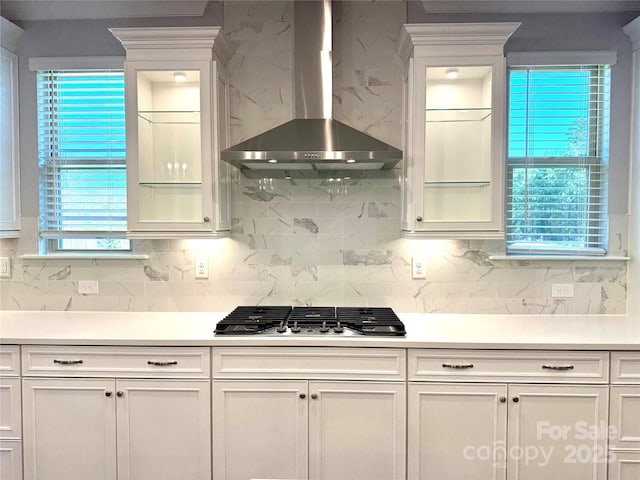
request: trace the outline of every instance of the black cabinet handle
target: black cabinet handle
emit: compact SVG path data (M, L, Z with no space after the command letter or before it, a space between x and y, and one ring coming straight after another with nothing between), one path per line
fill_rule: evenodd
M474 365L472 364L453 364L443 363L442 366L443 368L460 369L470 369L474 367Z
M318 394L314 393L312 395L311 393L311 397L312 399L316 399L318 398Z
M110 397L112 396L112 391L106 391L105 394L105 396Z
M72 365L83 364L83 360L80 359L76 360L64 360L54 359L53 362L60 365Z
M575 369L573 365L542 365L542 369L554 370L563 371Z
M306 394L302 393L300 393L299 396L300 399L304 399L306 398Z
M519 401L519 397L515 396L512 399L514 403L518 403Z
M118 397L122 397L124 394L124 392L122 391L117 391L116 394Z
M176 361L148 361L147 363L148 365L157 366L169 366L176 365L179 363Z
M507 399L506 398L505 396L503 396L499 397L500 404L501 403L505 403Z

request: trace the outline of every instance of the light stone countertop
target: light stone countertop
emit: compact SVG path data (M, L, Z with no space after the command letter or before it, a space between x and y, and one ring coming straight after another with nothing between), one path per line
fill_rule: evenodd
M407 337L323 336L213 336L215 325L227 312L52 312L0 311L0 343L8 344L163 346L298 346L432 348L604 350L640 350L640 318L623 315L534 315L398 314L406 325Z

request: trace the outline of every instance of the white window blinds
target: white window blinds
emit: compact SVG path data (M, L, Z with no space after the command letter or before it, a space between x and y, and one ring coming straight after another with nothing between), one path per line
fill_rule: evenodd
M112 70L42 70L37 72L38 148L40 175L40 233L43 238L122 238L126 229L126 172L124 78L122 69ZM107 242L93 247L106 249L115 248Z
M610 65L564 65L542 66L510 66L509 73L507 192L507 225L506 240L508 253L528 253L605 255L608 235L607 208L607 169L609 150Z

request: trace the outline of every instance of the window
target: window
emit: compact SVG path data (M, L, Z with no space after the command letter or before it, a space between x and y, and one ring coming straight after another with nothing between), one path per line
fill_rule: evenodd
M565 65L510 65L509 72L507 170L507 196L506 241L508 253L587 255L606 255L608 232L607 209L607 170L609 151L610 64Z
M66 69L37 69L38 151L40 178L40 231L45 252L130 250L130 242L125 239L126 225L126 159L125 136L124 76L123 69Z

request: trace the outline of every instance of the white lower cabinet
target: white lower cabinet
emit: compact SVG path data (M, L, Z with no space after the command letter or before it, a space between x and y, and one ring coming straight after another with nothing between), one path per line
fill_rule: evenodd
M408 400L408 477L412 479L431 480L504 479L506 470L505 457L493 459L506 444L507 424L506 405L507 385L500 385L411 383L409 387Z
M19 347L15 345L0 345L0 480L22 480L22 433L20 376L20 362Z
M34 347L23 352L23 359L45 350L52 354L51 368L60 368L55 379L52 371L47 371L48 378L32 375L22 379L24 446L24 480L211 480L211 403L209 371L203 372L203 378L165 378L172 373L178 377L184 358L190 358L191 349L166 351L121 349L108 352L112 356L101 372L138 372L147 367L147 376L162 376L162 378L73 378L92 365L92 354L100 350L89 348L70 351ZM23 370L34 372L33 365L23 361ZM209 349L199 349L207 364Z
M564 359L558 352L539 353L409 350L408 444L408 479L418 480L605 480L607 471L608 373L608 355L604 352L566 355ZM582 376L589 378L599 377L599 384L574 384ZM448 383L448 374L455 380ZM538 383L531 383L538 375Z
M607 444L606 433L608 421L608 387L604 385L509 385L507 460L507 479L512 480L605 480L607 471Z
M282 480L401 480L406 478L406 382L396 380L404 375L404 351L388 349L355 349L277 348L262 349L213 348L213 479L219 480L277 479ZM251 376L267 378L237 378ZM331 380L331 376L343 379Z
M399 383L296 381L275 381L213 380L213 451L214 478L222 480L267 479L302 479L335 480L344 479L391 480L404 478L405 434L404 423L405 385Z
M209 381L81 379L29 379L23 379L25 418L25 480L107 480L184 479L203 480L209 478L210 441L209 436Z
M25 480L87 480L116 480L116 434L115 379L30 379L24 378L23 383Z
M609 474L609 480L637 480L640 476L640 352L612 352L612 375L610 397L609 455L610 459Z

